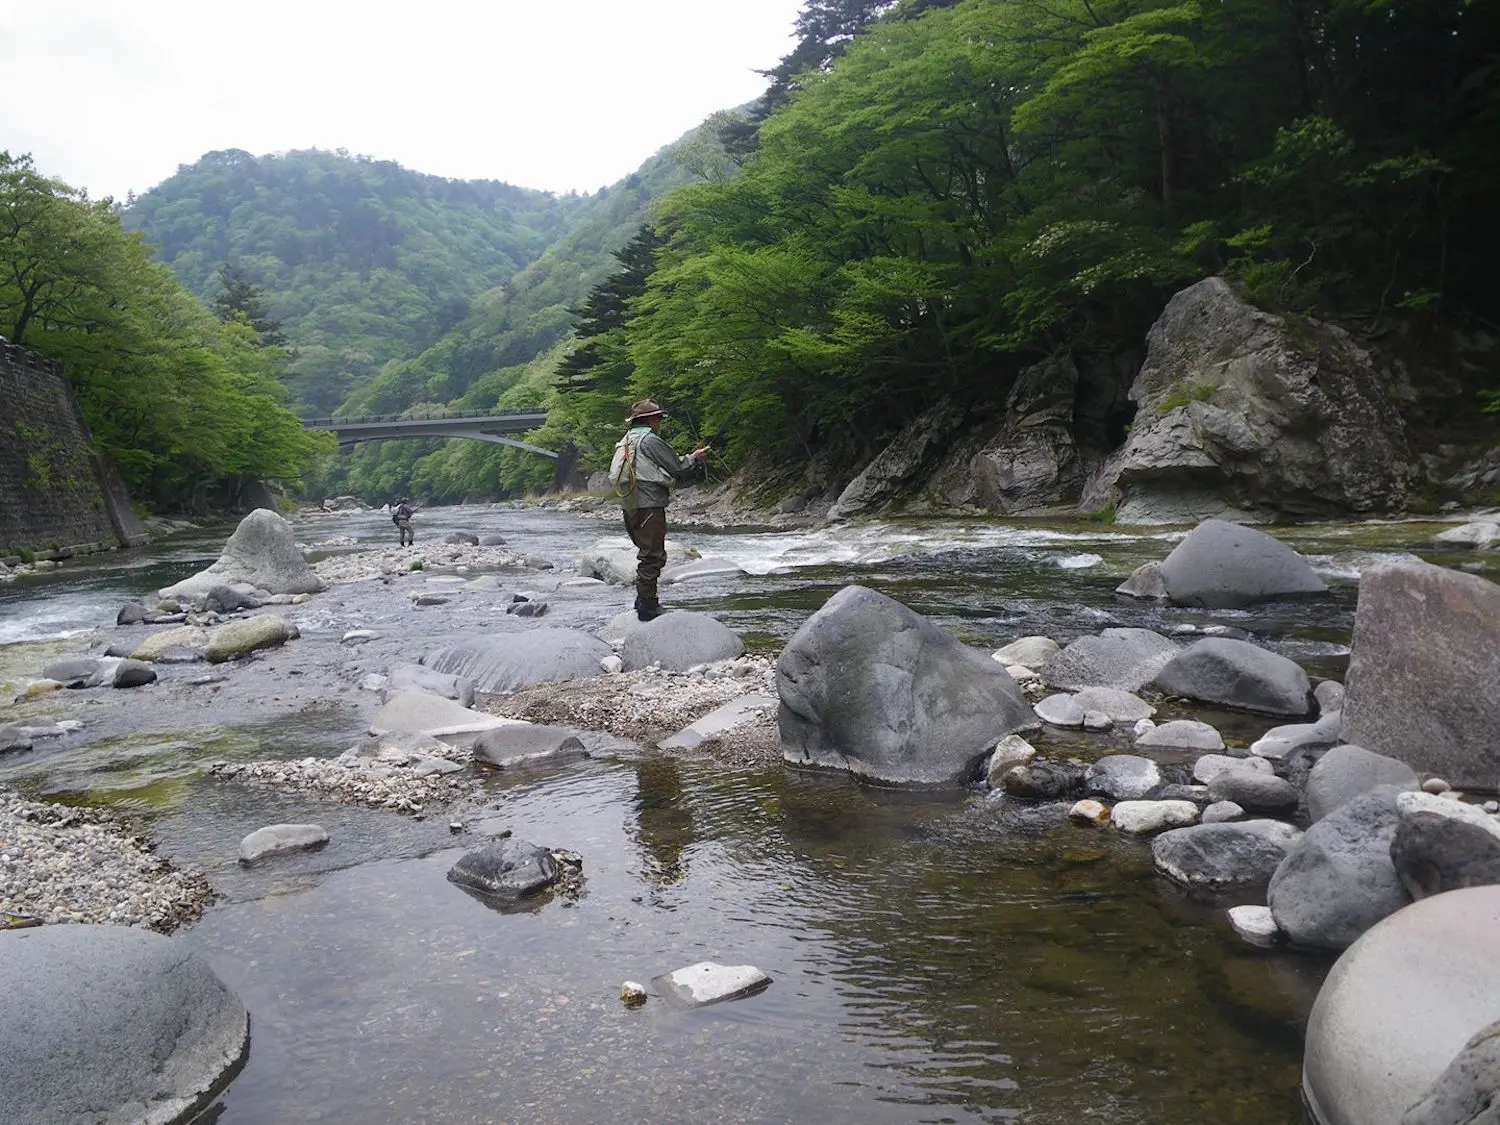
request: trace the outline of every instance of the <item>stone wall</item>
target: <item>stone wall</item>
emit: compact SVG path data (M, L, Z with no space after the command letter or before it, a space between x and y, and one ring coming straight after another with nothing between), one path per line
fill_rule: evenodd
M0 556L18 547L38 552L86 550L144 542L144 534L114 467L97 456L72 389L57 366L19 347L0 343Z

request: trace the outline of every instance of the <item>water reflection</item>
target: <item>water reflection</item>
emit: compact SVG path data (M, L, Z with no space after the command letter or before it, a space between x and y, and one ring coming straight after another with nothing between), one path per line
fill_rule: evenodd
M674 758L652 754L641 757L635 764L636 790L633 806L635 821L633 835L641 851L643 880L654 890L659 891L680 882L687 873L687 852L698 840L692 811L686 800L680 763Z

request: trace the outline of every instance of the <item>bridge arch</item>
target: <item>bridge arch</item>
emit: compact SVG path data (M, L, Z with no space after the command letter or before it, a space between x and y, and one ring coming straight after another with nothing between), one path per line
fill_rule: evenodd
M333 433L340 447L371 441L411 438L447 438L476 440L505 445L557 460L559 453L520 441L510 435L528 432L542 426L548 418L543 407L526 407L507 413L466 414L458 413L427 414L418 416L398 415L306 419L304 425L306 429Z

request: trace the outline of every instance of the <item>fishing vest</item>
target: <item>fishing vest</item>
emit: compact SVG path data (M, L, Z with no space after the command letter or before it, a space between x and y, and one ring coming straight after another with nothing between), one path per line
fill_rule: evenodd
M634 492L640 483L672 484L674 480L672 474L648 458L643 463L637 458L640 442L653 431L648 427L642 426L633 428L626 433L615 446L609 474L610 481L620 496Z

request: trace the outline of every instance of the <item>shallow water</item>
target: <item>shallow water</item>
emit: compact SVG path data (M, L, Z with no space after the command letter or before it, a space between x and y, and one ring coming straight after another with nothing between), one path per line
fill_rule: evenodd
M941 797L873 791L840 778L775 769L743 774L646 755L596 759L555 772L481 780L463 835L449 834L447 813L423 821L213 782L202 777L207 761L333 753L358 734L370 705L351 686L382 654L341 651L331 636L373 613L378 589L335 589L313 602L328 630L231 672L243 685L208 686L153 705L49 699L15 711L86 716L87 730L0 763L0 781L63 800L112 803L142 818L164 854L204 867L223 898L182 937L203 951L252 1011L250 1062L213 1112L223 1125L317 1122L529 1122L830 1120L1223 1123L1261 1125L1299 1121L1300 1029L1326 965L1315 959L1261 953L1237 943L1222 920L1227 901L1193 900L1153 873L1146 845L1088 828L1038 825L1031 812L975 792ZM1426 549L1430 525L1369 524L1284 531L1337 587L1332 598L1232 614L1160 609L1118 599L1112 590L1139 562L1166 554L1177 533L1130 534L1110 527L944 521L857 525L807 533L679 533L671 542L739 562L751 575L725 583L668 588L671 603L712 610L759 648L776 648L836 589L853 580L885 590L983 647L1039 631L1063 640L1110 625L1235 624L1322 675L1343 676L1358 570L1381 556ZM188 574L216 555L222 529L96 560L0 588L0 682L28 678L51 655L104 644L118 604ZM445 881L461 852L499 830L585 855L582 897L501 915ZM618 987L702 959L757 964L775 979L761 996L696 1012L620 1006ZM578 548L616 527L533 510L449 509L421 513L418 534L501 531L517 549L569 565ZM332 835L328 848L246 872L233 861L237 839L262 823L322 822ZM389 521L377 514L299 522L301 542L389 540ZM556 591L550 623L589 625L619 609L620 590ZM1241 743L1265 729L1265 720L1200 712ZM399 644L418 649L454 623L432 615ZM1111 740L1076 735L1058 748L1098 754ZM319 681L301 696L278 695L290 675Z

